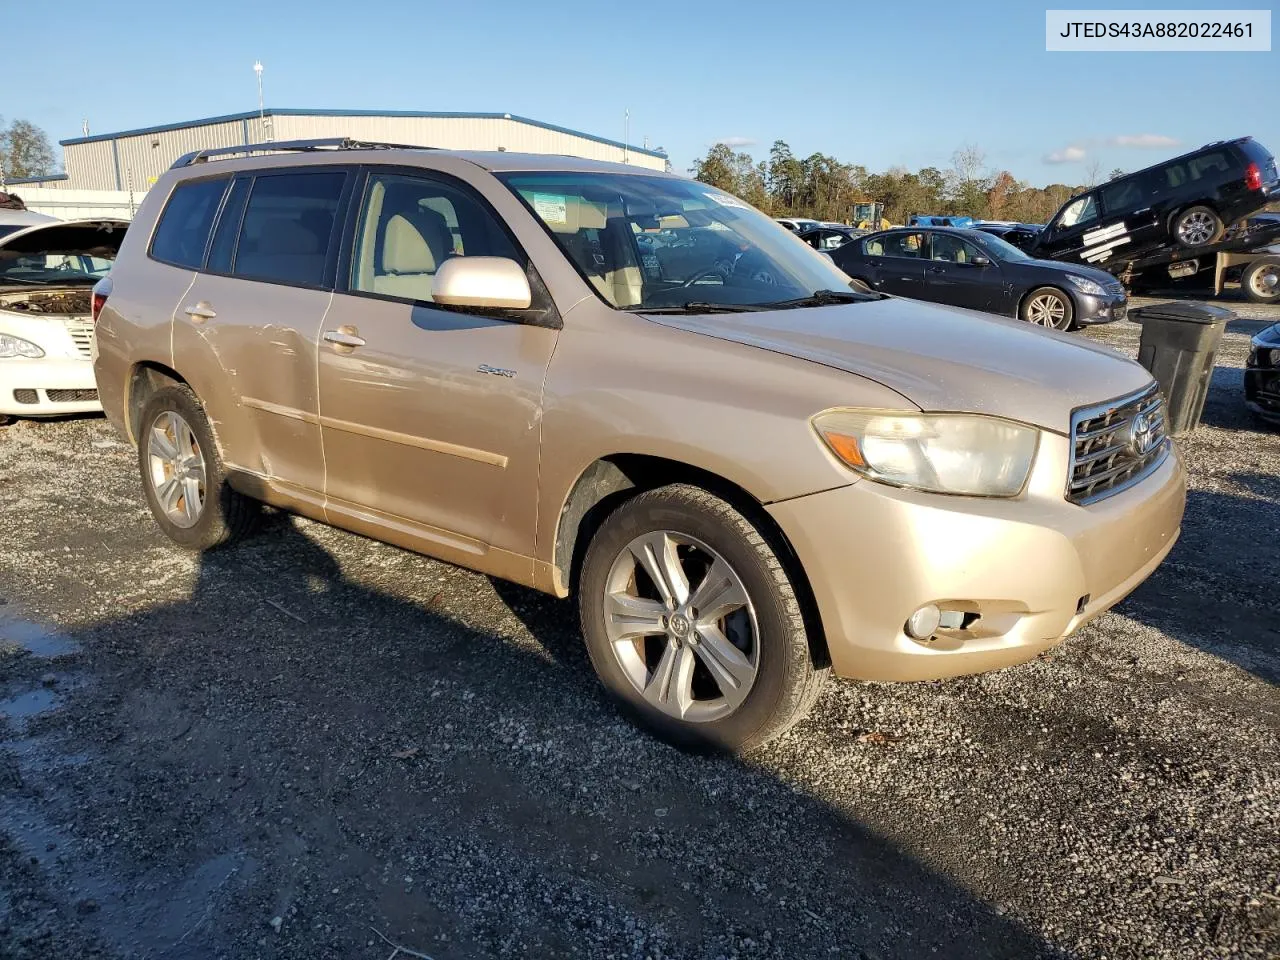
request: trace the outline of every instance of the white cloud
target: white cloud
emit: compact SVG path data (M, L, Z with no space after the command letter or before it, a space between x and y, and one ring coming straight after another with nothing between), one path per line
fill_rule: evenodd
M752 138L741 136L729 136L721 139L715 142L723 144L732 148L739 148L752 146L756 145L758 141Z
M1044 157L1044 162L1052 164L1061 164L1065 163L1078 162L1085 159L1087 155L1086 151L1083 147L1076 145L1070 145L1062 149L1051 152Z
M1149 149L1169 148L1179 146L1181 141L1172 137L1153 134L1137 134L1135 135L1120 135L1109 138L1106 142L1110 146Z

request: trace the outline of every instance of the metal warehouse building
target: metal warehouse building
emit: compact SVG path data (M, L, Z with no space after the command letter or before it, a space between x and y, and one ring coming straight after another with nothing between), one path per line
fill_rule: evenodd
M145 191L179 156L192 151L260 142L339 137L446 148L558 154L627 163L658 170L665 169L667 156L662 151L638 147L515 115L491 113L391 112L327 110L267 110L261 115L256 111L60 141L64 151L65 180L60 178L55 186L72 189Z

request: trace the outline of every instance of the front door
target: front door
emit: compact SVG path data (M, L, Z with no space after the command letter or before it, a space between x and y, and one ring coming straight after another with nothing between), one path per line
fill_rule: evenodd
M1110 225L1100 223L1101 215L1097 192L1090 192L1074 198L1065 205L1041 233L1035 249L1031 252L1034 257L1081 262L1086 244L1091 246L1104 242Z
M925 272L925 298L939 303L979 310L992 310L1000 288L999 267L973 244L957 236L941 233L930 233L930 259ZM987 263L977 263L981 259Z
M413 174L373 172L367 178L355 227L347 289L337 293L325 319L319 354L319 408L327 475L327 507L336 523L354 517L407 532L411 538L436 544L443 555L483 551L490 545L524 557L533 554L542 383L559 332L502 316L433 305L431 293L435 272L446 259L463 256L504 256L524 262L524 256L480 197L460 182Z

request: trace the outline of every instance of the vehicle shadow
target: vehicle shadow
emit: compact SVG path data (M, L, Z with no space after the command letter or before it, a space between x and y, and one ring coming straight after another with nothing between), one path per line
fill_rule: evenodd
M1256 604L1256 584L1280 582L1280 554L1276 542L1276 517L1280 502L1280 477L1247 473L1232 475L1229 480L1244 490L1240 494L1190 489L1180 540L1162 566L1116 609L1123 614L1155 628L1189 646L1209 652L1273 684L1280 684L1280 627L1271 608ZM1231 551L1220 549L1223 542L1234 544Z
M61 664L82 674L81 688L37 723L2 740L21 783L5 807L63 920L36 955L62 956L77 936L104 943L107 957L386 957L381 936L434 957L533 956L1058 958L1066 954L888 838L746 761L681 753L636 731L617 715L588 668L571 605L507 584L493 593L478 575L415 579L440 568L371 540L336 559L325 543L348 535L276 514L258 537L194 560L188 599L115 612L68 637L81 651ZM141 579L180 569L186 555L154 542L139 546ZM482 611L493 632L475 629L450 610Z
M1254 430L1257 425L1244 403L1244 370L1238 367L1217 364L1212 372L1210 387L1200 419L1200 425L1232 430Z

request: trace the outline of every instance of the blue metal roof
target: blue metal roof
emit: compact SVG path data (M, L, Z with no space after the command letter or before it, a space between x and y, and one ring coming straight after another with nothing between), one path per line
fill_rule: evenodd
M268 116L367 117L447 119L506 119L654 157L666 159L667 155L664 151L643 148L561 126L511 114L499 113L388 111L341 109L267 109L262 112ZM61 147L171 131L211 124L258 119L259 111L247 111L238 113L70 139L60 141Z

